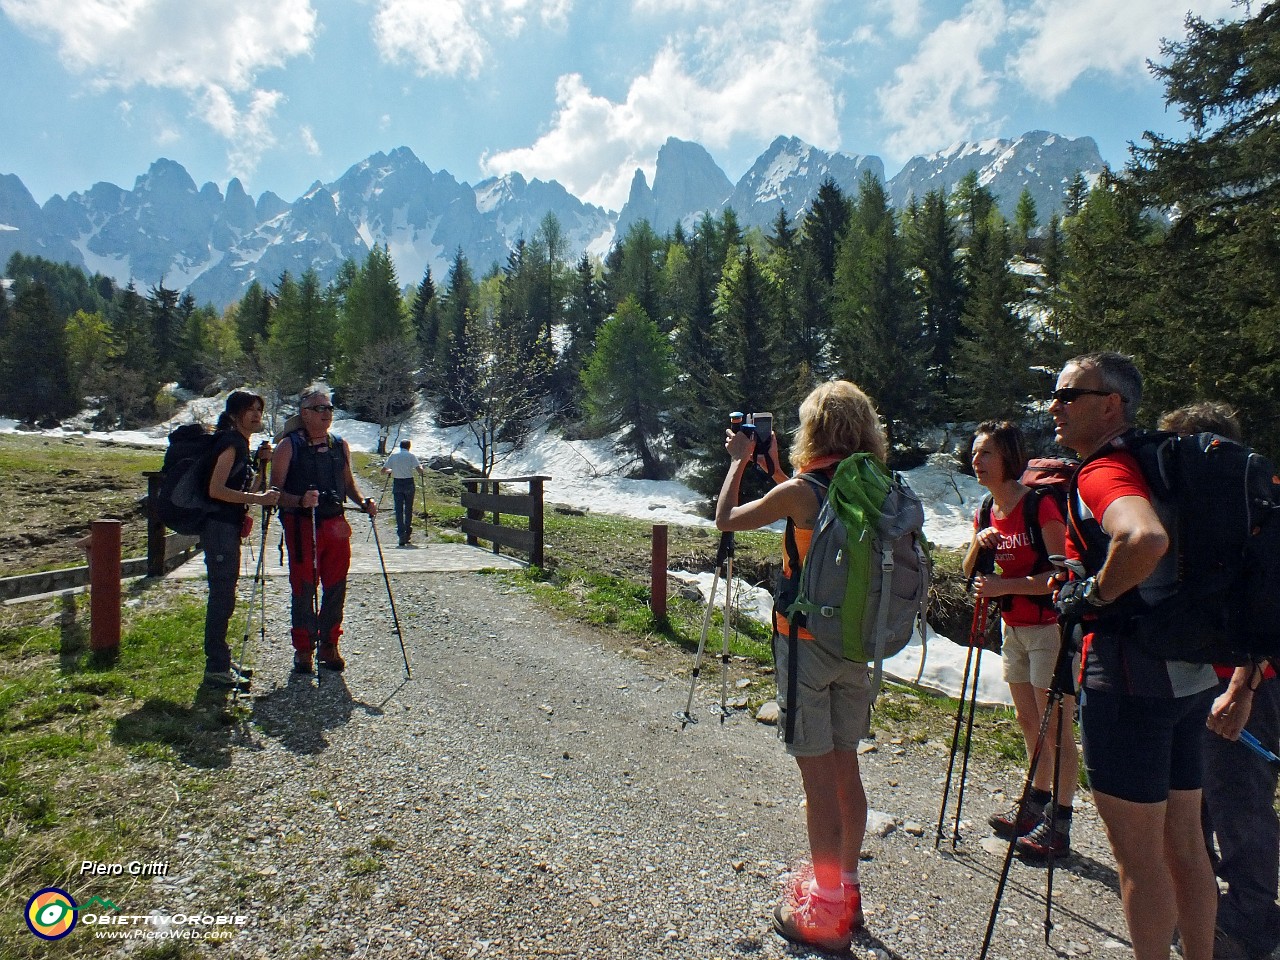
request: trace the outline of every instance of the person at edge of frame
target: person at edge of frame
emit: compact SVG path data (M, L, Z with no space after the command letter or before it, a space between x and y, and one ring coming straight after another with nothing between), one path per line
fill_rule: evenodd
M255 470L254 464L264 468L271 455L271 445L265 441L251 458L249 440L262 428L264 398L243 390L230 393L215 428L216 434L212 451L212 466L207 493L217 508L206 517L201 536L209 589L204 628L205 684L247 692L253 671L233 661L227 638L228 626L236 604L236 592L241 562L241 540L249 535L253 519L248 512L250 504L273 508L278 501L279 492L265 488L266 470Z
M1160 659L1141 649L1132 634L1133 617L1106 617L1106 606L1132 603L1131 593L1155 571L1171 542L1153 507L1150 490L1134 457L1111 442L1133 429L1142 397L1142 377L1130 357L1100 351L1071 358L1059 374L1049 407L1057 442L1085 459L1103 450L1076 472L1066 557L1082 562L1087 576L1061 583L1055 603L1065 619L1081 621L1080 726L1084 757L1094 801L1118 866L1121 897L1135 960L1168 959L1176 925L1186 960L1212 960L1217 890L1201 827L1203 728L1218 684L1212 666Z
M1204 742L1205 778L1203 788L1202 820L1211 863L1217 876L1228 885L1218 896L1213 960L1263 960L1280 947L1280 826L1274 803L1280 771L1253 754L1239 740L1241 730L1247 730L1273 753L1280 752L1280 687L1271 663L1249 667L1215 666L1218 693L1206 723ZM1210 432L1237 442L1244 442L1238 418L1226 404L1203 400L1165 413L1157 423L1160 429L1182 434Z
M351 550L351 528L343 512L348 498L371 517L377 516L377 502L362 495L352 472L350 450L347 442L329 432L334 408L327 389L312 386L301 393L299 414L285 424L272 459L272 482L281 492L279 503L288 552L291 595L291 640L294 651L294 672L312 674L316 641L320 667L339 672L346 668L339 647ZM314 611L316 590L323 589L317 617Z
M1027 539L1028 522L1024 512L1029 504L1036 503L1036 521L1047 556L1064 554L1067 524L1053 496L1028 496L1029 488L1020 482L1028 460L1025 440L1019 428L1011 422L985 421L976 428L971 458L976 479L991 493L990 526L977 530L982 510L974 513L975 533L963 562L964 576L972 578L977 603L1001 597L1003 677L1008 685L1029 757L1033 756L1061 641L1054 608L1049 601L1056 585L1051 564L1044 570L1036 569L1041 555ZM988 819L998 836L1017 839L1017 850L1031 857L1062 856L1069 852L1074 793L1078 778L1078 752L1072 730L1063 726L1061 766L1054 761L1059 742L1051 735L1039 761L1025 809L1017 801L1010 810ZM975 573L981 550L993 551L998 574ZM1075 697L1069 692L1063 696L1063 713L1068 718L1075 716ZM1059 769L1056 809L1050 810L1053 770Z
M416 491L414 473L425 476L425 471L415 455L410 452L411 442L406 439L400 441L398 450L387 457L381 472L391 475L392 481L392 489L399 546L407 546L411 541L414 498Z
M803 628L799 631L797 703L786 703L788 655L778 655L788 641L789 626L777 615L773 640L781 711L795 711L795 737L785 750L797 760L806 799L807 829L813 876L797 876L772 918L778 934L793 942L832 951L847 950L854 930L864 924L858 869L867 816L867 801L858 763L857 745L870 731L870 681L867 665L844 659L842 649L824 649ZM727 430L725 447L731 461L716 506L716 527L724 532L755 529L785 518L793 522L799 555L806 555L820 506L818 491L799 473L832 471L847 455L868 451L883 463L887 456L887 440L877 411L869 397L851 381L833 381L816 387L799 406L799 424L790 453L796 476L789 479L775 466L774 479L780 482L761 498L738 506L740 486L747 466L754 458L754 435ZM774 465L778 464L776 432L768 451ZM784 577L789 562L783 550ZM779 721L780 737L787 724Z

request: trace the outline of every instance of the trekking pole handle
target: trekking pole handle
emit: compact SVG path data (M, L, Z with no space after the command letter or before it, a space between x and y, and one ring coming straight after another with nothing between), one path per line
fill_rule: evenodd
M1249 748L1275 766L1280 767L1280 756L1271 751L1261 744L1256 737L1246 730L1242 730L1238 739Z

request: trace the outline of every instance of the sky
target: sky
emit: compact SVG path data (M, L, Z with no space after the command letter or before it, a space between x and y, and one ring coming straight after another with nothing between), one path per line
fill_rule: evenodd
M268 189L289 202L374 153L407 145L427 166L471 183L510 172L559 182L582 199L617 211L638 167L651 177L658 148L670 136L701 143L735 182L776 136L794 136L825 150L882 157L890 177L909 159L965 140L1010 137L1035 129L1095 138L1106 161L1119 168L1145 130L1174 135L1183 128L1146 63L1161 58L1161 38L1181 39L1188 11L1209 20L1241 16L1232 0L698 0L188 0L0 0L0 172L19 175L38 203L106 181L128 188L160 156L182 163L198 184L238 179L255 198Z

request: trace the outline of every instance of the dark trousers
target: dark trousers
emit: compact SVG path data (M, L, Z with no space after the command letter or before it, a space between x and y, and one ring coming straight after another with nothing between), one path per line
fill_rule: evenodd
M230 670L231 654L227 639L228 627L236 605L236 592L241 560L240 525L209 518L201 531L201 539L207 573L209 594L205 620L204 649L207 671L222 672Z
M413 509L415 489L415 483L413 478L402 479L396 478L393 482L392 488L398 538L402 544L410 540L412 531Z
M1242 941L1253 954L1267 955L1280 944L1280 906L1276 905L1280 858L1280 824L1274 807L1279 771L1242 743L1230 741L1206 730L1204 800L1206 837L1211 826L1217 847L1214 872L1230 886L1219 898L1217 926ZM1247 728L1270 751L1280 753L1280 680L1268 679L1255 692ZM1220 692L1226 689L1227 681L1221 681Z

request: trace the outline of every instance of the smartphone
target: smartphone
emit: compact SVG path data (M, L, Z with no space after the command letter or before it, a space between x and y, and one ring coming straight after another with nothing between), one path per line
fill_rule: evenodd
M757 448L766 452L769 448L773 430L773 413L762 412L753 414L752 419L756 429Z

